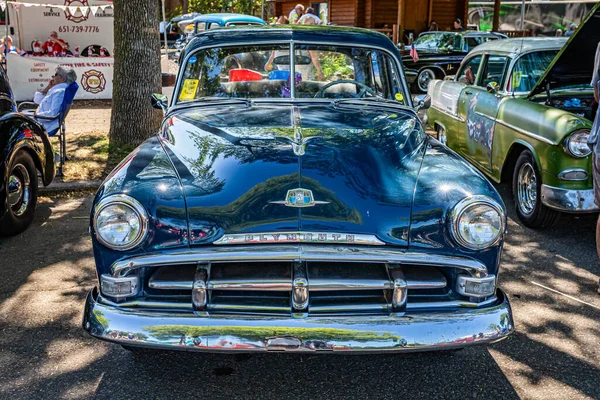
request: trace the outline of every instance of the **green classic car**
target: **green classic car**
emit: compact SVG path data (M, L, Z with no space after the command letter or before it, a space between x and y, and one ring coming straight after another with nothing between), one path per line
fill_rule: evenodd
M462 62L457 75L450 80L433 80L427 90L432 100L426 121L436 129L439 139L474 165L495 182L511 181L517 215L525 225L534 228L544 228L556 222L561 212L582 213L599 211L594 202L591 157L587 139L596 110L591 82L596 47L600 39L600 2L568 42L563 38L523 38L489 42L476 47Z

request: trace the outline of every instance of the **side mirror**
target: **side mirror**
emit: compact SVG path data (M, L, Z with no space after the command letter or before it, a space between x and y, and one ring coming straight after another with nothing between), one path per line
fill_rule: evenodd
M168 97L162 94L154 93L156 94L152 94L151 99L153 108L163 110L161 111L166 112L168 108Z
M422 109L428 109L431 105L431 98L432 97L427 94L423 94L425 95L418 95L414 97L413 102L415 105L415 111L418 111Z
M488 93L497 94L499 90L499 86L497 82L492 81L486 85L486 89Z

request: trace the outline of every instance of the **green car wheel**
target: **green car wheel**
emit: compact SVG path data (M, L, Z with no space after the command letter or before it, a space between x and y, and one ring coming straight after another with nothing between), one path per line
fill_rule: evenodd
M530 151L526 150L522 152L517 160L513 174L513 183L512 188L516 211L519 218L525 225L531 228L545 228L554 225L560 217L560 213L542 204L541 199L541 188L542 184L541 175L533 157Z

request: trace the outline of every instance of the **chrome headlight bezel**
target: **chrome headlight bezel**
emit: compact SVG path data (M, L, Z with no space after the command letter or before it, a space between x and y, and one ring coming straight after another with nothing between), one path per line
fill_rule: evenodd
M450 227L450 232L453 239L458 245L470 250L478 251L493 247L501 241L504 235L506 228L506 215L502 206L496 200L484 195L476 195L474 196L468 197L460 201L455 205L450 213L450 219L449 223ZM497 237L492 241L482 245L471 243L466 240L461 236L459 228L459 222L463 214L467 211L477 206L486 206L492 209L498 213L500 221L500 227Z
M124 251L132 249L140 245L145 239L148 233L148 214L146 210L139 201L132 197L125 194L109 195L100 201L96 206L94 211L93 222L94 233L97 240L103 245L111 249L119 251ZM140 225L140 231L133 240L126 244L122 245L116 245L104 239L98 231L98 217L104 209L114 205L121 205L130 208L138 217Z
M572 157L577 158L584 158L590 155L591 151L587 144L587 139L590 133L590 129L580 129L573 132L566 137L563 143L563 148L566 153ZM582 148L585 150L582 152L577 150L577 147L575 147L576 140L580 141L579 143L583 142Z

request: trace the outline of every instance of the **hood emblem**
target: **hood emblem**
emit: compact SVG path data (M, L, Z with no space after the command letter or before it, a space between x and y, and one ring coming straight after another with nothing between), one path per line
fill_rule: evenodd
M322 204L329 204L329 202L321 201L315 201L311 190L300 188L295 188L297 189L288 190L285 200L281 201L273 201L269 203L274 204L279 204L284 205L288 207L297 207L295 208L310 207Z

